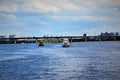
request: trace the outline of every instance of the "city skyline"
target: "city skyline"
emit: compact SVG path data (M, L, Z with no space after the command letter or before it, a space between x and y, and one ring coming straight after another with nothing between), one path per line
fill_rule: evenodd
M35 36L19 36L15 34L11 34L9 35L0 35L0 38L14 38L27 37L57 37L70 36L76 36L74 35L49 35ZM101 32L101 33L94 35L89 35L85 33L81 35L75 35L78 36L85 36L83 35L90 36L119 36L120 33L118 32Z
M48 35L52 36L61 35L82 35L85 33L87 33L87 35L97 35L101 33L102 32L120 32L120 1L118 0L85 0L87 1L81 0L63 0L65 1L57 0L12 0L0 0L0 35L6 35L15 34L18 36L41 36Z

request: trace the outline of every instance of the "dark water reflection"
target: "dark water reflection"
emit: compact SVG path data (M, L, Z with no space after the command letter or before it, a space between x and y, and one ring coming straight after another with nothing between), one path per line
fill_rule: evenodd
M0 45L0 80L120 80L120 42L83 42L79 43L72 43L70 48L62 48L61 44L60 43L56 44L47 44L43 47L40 47L36 44L18 44L14 45L14 44L5 45Z

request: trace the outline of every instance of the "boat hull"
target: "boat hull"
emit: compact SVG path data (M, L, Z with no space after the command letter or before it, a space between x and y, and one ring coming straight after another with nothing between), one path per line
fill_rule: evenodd
M62 47L70 47L70 45L62 45Z
M44 46L44 43L43 42L39 42L38 46L39 45L40 46Z

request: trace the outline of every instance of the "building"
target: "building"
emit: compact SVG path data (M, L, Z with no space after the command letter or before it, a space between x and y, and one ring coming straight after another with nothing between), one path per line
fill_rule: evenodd
M0 38L0 44L7 43L8 41L8 39L3 39L8 37L5 35L1 35Z
M12 34L14 35L9 35L9 43L16 43L15 39L13 38L16 38L16 35Z
M109 32L111 33L107 32L103 33L102 31L101 36L119 36L119 33L117 32Z
M116 31L115 36L119 36L119 33L117 32Z
M7 38L7 36L3 35L1 35L0 38Z
M14 35L9 35L9 38L16 38L16 35L12 34Z

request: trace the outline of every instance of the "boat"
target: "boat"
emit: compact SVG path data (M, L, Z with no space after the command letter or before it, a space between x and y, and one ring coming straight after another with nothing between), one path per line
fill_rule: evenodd
M65 47L69 47L70 46L69 39L68 38L64 38L63 41L62 46Z
M40 46L44 46L44 44L41 40L38 45Z

